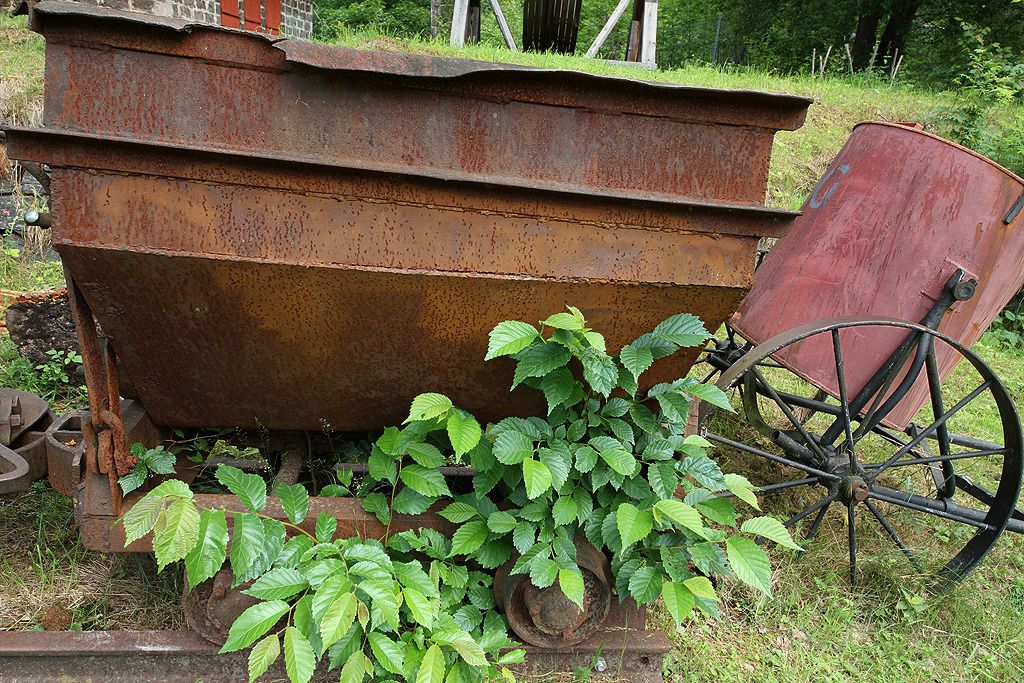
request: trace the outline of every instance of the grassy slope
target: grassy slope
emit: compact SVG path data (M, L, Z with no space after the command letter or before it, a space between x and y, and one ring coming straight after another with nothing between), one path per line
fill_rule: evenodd
M737 588L724 591L726 611L721 622L696 622L679 632L656 609L655 620L669 631L676 647L666 663L670 681L925 681L1024 680L1024 635L1024 542L1006 536L986 564L953 595L923 607L888 584L874 582L851 592L847 584L842 522L836 522L800 563L777 555L776 596L771 600ZM0 612L0 628L34 628L48 604L40 595L59 597L70 610L75 624L86 628L163 626L177 623L174 580L154 584L148 563L140 558L105 557L83 552L70 531L70 505L41 486L21 496L0 502L0 546L6 550L0 562L0 584L12 587L1 602L9 606ZM785 78L693 68L675 72L648 72L548 55L516 55L488 48L471 48L468 56L481 59L514 60L538 66L584 68L610 74L719 87L783 91L815 98L804 129L777 137L768 201L775 206L797 208L857 120L928 120L935 108L951 102L951 95L922 93L881 83ZM19 111L31 111L40 93L41 42L23 29L23 21L0 18L0 74L7 90L0 90L0 118L8 116L3 103L15 102ZM981 345L979 351L1010 384L1019 405L1024 406L1023 358ZM55 280L60 275L8 259L0 274L0 287L22 288ZM355 46L394 49L406 46L393 40L355 36L346 42ZM457 54L448 46L419 44L414 49L439 54ZM0 364L10 366L9 345L2 345Z

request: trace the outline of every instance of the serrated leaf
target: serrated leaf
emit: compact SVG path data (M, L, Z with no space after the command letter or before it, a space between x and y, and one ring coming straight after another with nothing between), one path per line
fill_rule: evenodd
M503 511L497 511L488 516L487 521L488 528L495 533L500 534L508 533L516 528L517 522L516 518L510 513Z
M572 468L573 456L566 443L557 441L550 444L550 448L539 448L538 459L551 471L552 483L553 488L559 489L567 482Z
M571 372L567 367L559 367L544 376L541 382L541 388L547 401L549 414L558 406L562 404L571 397L575 380Z
M515 465L532 456L534 451L533 440L527 435L517 431L508 430L500 433L495 441L492 453L498 461L506 465Z
M646 538L653 528L653 516L649 510L640 510L635 506L629 503L621 503L616 512L616 524L623 547L627 547Z
M308 683L314 671L316 662L313 650L309 642L297 628L290 626L285 629L284 642L284 656L286 671L291 683Z
M453 502L442 510L438 514L449 521L456 524L460 524L480 515L472 506L462 502Z
M123 496L127 494L143 485L149 473L147 466L140 461L129 473L119 478L118 482L121 488Z
M394 458L378 448L373 450L368 460L368 470L371 477L379 481L386 481L393 484L396 482L397 474L397 464Z
M584 322L579 319L570 313L561 312L552 315L543 321L541 321L541 325L557 329L572 331L584 330Z
M345 660L340 673L340 683L362 683L367 672L366 659L362 652L358 650L354 652ZM372 669L368 672L372 675Z
M527 496L531 500L536 499L550 489L552 484L552 474L550 469L543 463L528 457L522 464L523 468L523 475Z
M655 397L658 402L664 416L668 421L677 424L685 424L688 419L688 413L690 404L688 399L683 395L675 391L670 391L663 393L659 393Z
M679 468L682 473L691 477L701 486L712 492L724 491L727 487L726 481L722 472L718 465L707 455L702 454L695 456L691 455L684 458L680 464Z
M486 655L481 647L467 631L452 629L446 629L432 634L433 642L452 647L468 665L475 667L487 667Z
M513 531L513 544L520 553L524 553L530 548L534 546L536 535L536 529L534 525L528 522L524 521L518 523Z
M323 511L318 514L315 527L315 536L320 543L326 543L331 541L337 529L337 519L325 511Z
M566 597L582 609L584 608L584 594L585 588L582 574L578 571L563 568L559 569L558 576L559 588Z
M397 427L392 426L385 429L382 434L374 444L385 454L395 456L399 455L398 448L401 432Z
M779 545L796 550L801 550L800 546L794 542L789 532L779 520L771 517L756 517L748 520L741 525L740 531L746 533L763 537L774 542Z
M620 446L610 448L600 447L598 448L602 460L614 471L621 475L628 477L634 476L639 468L639 463L633 455ZM594 443L593 439L590 443Z
M728 490L741 500L745 502L756 510L760 510L758 499L752 490L755 487L744 477L734 473L725 473L724 480Z
M170 475L175 474L176 457L174 453L165 450L161 445L155 448L147 450L146 455L144 460L146 465L151 472L162 475Z
M373 514L385 527L389 524L391 517L391 511L386 496L380 492L372 492L365 497L362 502L362 506L365 511Z
M162 498L158 496L147 495L133 505L122 518L126 537L125 547L147 534L152 530L160 515L164 502Z
M479 422L468 412L456 408L449 412L446 428L453 449L457 457L461 457L475 448L480 441L482 432Z
M488 528L487 523L482 520L476 520L464 524L456 530L452 537L452 546L449 556L464 555L468 555L479 549L486 539L488 534Z
M236 578L246 574L261 555L265 541L265 532L263 524L258 517L250 514L234 514L233 519L233 533L230 551L230 560L232 571Z
M281 600L274 600L266 602L261 602L248 608L237 617L230 627L227 640L218 652L222 654L244 649L266 634L290 609L289 604Z
M670 499L675 497L675 493L678 486L678 480L675 470L674 462L656 462L648 464L648 478L652 489L657 496L662 499Z
M489 360L501 356L513 355L522 350L539 337L539 333L533 325L519 321L503 321L493 328L489 334L488 350L484 360Z
M640 403L635 403L629 407L629 414L635 424L643 431L652 435L656 435L660 433L660 425L654 413L646 406Z
M636 570L629 579L628 586L630 594L638 604L646 604L656 599L661 594L663 577L656 567L646 566Z
M260 512L266 504L266 484L260 476L253 474L246 473L239 469L228 465L219 465L216 471L216 479L236 496L253 512Z
M420 466L430 469L435 469L441 467L444 463L444 457L438 449L430 444L422 442L415 442L408 445L407 450L408 455Z
M555 561L547 557L537 556L530 564L529 576L532 584L539 588L546 588L552 585L558 577L559 567Z
M160 515L154 529L153 548L159 571L171 563L183 559L195 547L199 540L200 513L191 499L175 499Z
M706 538L707 531L697 510L691 506L679 500L670 499L658 501L655 505L656 510L678 526L689 530L701 537Z
M228 539L228 534L225 514L223 510L206 509L201 512L198 535L198 542L185 557L186 573L190 587L194 587L204 581L213 577L221 568L226 558L226 550Z
M720 601L712 583L706 576L695 576L682 581L693 594L695 597L702 598L716 602Z
M348 633L355 621L357 606L357 598L352 592L345 592L333 600L324 612L320 621L319 629L321 638L321 654Z
M728 568L726 560L726 554L718 543L707 542L694 544L688 548L688 552L692 561L701 572L708 575L721 575L727 573Z
M423 513L432 505L436 498L423 496L410 488L403 488L395 497L392 506L393 511L400 514L413 515L418 515Z
M634 379L638 381L639 376L645 371L650 368L654 361L653 354L649 348L634 346L632 344L622 347L619 357L622 364L632 375Z
M727 526L735 526L738 515L731 501L726 498L712 498L696 504L696 507L704 516L716 523Z
M572 497L568 496L560 496L552 508L552 515L556 525L564 526L570 524L575 521L579 513L578 505Z
M277 659L281 653L279 638L277 634L271 634L255 645L250 652L248 659L248 663L249 683L253 683L264 674Z
M726 551L730 566L738 579L742 582L771 596L771 568L766 554L757 544L750 540L745 538L735 536L726 539Z
M279 498L283 509L290 522L294 524L299 524L304 520L308 512L309 506L309 497L305 488L299 484L286 485L282 484L277 486L274 491L275 495Z
M434 622L433 607L429 599L422 593L414 588L408 587L402 589L406 604L415 621L426 628L432 628Z
M404 663L405 645L397 643L381 633L370 633L367 637L374 656L378 663L389 672L398 675L402 675L404 670Z
M418 493L426 497L452 496L442 473L436 469L429 469L419 465L411 464L403 467L400 473L400 477L403 482Z
M607 397L616 386L618 379L618 368L614 360L605 353L592 347L585 349L579 357L583 366L585 380L595 392Z
M662 585L662 596L667 609L677 625L681 625L684 620L691 612L695 603L695 598L691 590L685 584L668 581L664 581Z
M452 401L447 397L441 394L435 393L424 393L415 397L412 401L408 417L404 420L403 424L415 421L424 421L439 417L447 413L453 406Z
M543 377L554 370L567 364L571 358L570 352L560 345L553 343L535 344L525 349L516 356L518 362L514 375L512 388L514 388L524 380L531 377Z
M599 456L596 450L589 446L585 445L581 445L576 448L575 453L576 469L580 472L585 474L592 471L597 462Z
M727 395L719 388L713 384L699 383L685 387L685 391L710 404L731 412L736 412L732 406Z
M684 313L675 315L658 324L652 332L653 336L669 341L681 347L691 347L701 345L711 336L700 319L692 314Z
M446 668L444 655L440 648L437 644L432 644L421 661L419 669L417 673L415 683L443 683Z
M241 592L247 595L266 600L286 599L300 592L308 587L308 582L303 574L294 569L286 568L274 568L262 575L247 589Z

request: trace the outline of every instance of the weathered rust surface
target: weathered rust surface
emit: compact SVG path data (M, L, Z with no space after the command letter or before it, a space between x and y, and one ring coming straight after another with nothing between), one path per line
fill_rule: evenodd
M153 19L42 1L33 12L47 40L46 131L9 130L11 157L45 159L53 170L53 243L154 421L170 426L209 426L365 430L402 420L409 398L423 391L443 391L485 420L537 411L543 404L526 389L508 393L512 361L482 364L488 330L503 319L539 320L569 303L582 309L613 352L672 313L694 312L713 329L731 313L752 282L752 255L759 236L782 236L794 214L762 207L774 131L800 126L808 103L804 98L662 85L453 59L341 49ZM659 362L649 381L661 381L684 373L696 355Z
M976 342L1013 295L1024 285L1024 221L1018 216L1005 220L1024 191L1024 180L971 151L919 130L895 124L867 123L857 127L805 205L788 236L774 247L756 273L754 287L739 307L734 323L742 335L758 343L803 323L840 316L863 315L920 321L941 294L945 283L958 267L980 282L972 299L955 303L937 329L968 346ZM841 333L848 392L854 396L898 345L906 332L873 330L870 338L859 338L853 329ZM780 351L777 360L833 395L839 395L830 337L822 335ZM887 419L887 424L903 429L928 399L927 380L923 376ZM946 344L936 347L941 377L947 376L961 356Z
M0 635L0 669L5 683L144 683L150 681L164 683L236 683L247 680L247 651L218 655L218 647L192 632L164 631L124 632L123 631L8 633ZM527 662L520 671L538 676L555 673L571 674L578 665L590 669L592 659L600 652L607 666L603 674L593 673L594 681L606 677L638 683L661 683L661 661L671 647L663 633L634 628L601 630L585 643L560 650L543 650L527 647ZM286 683L287 677L281 659L258 683ZM318 683L337 680L337 671L329 673L321 665L311 681Z

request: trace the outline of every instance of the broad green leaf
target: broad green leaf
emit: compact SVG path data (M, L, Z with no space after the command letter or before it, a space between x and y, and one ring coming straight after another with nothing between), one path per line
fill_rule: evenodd
M497 511L488 516L487 521L488 528L495 533L500 534L508 533L517 527L517 519L510 513L502 511Z
M423 496L415 491L411 488L403 488L395 497L392 507L393 511L400 514L413 515L421 514L427 510L435 500L435 497L429 497Z
M452 446L456 456L461 457L475 448L480 440L482 432L480 424L472 415L465 411L456 408L449 412L446 428Z
M126 538L125 547L149 533L157 522L163 507L163 498L156 496L147 495L132 506L122 519L124 525Z
M607 397L616 386L618 378L618 369L614 360L605 353L592 347L584 350L580 357L583 367L585 380L595 392Z
M404 664L405 644L395 642L383 634L374 632L367 635L373 654L378 663L387 671L400 676L404 670Z
M452 629L446 629L433 633L432 638L435 643L449 646L456 650L466 663L475 667L482 667L487 666L486 656L484 651L467 631Z
M685 313L672 316L656 326L652 333L653 336L670 341L678 346L691 347L700 345L711 336L700 319L691 314Z
M377 440L375 444L382 452L388 455L395 456L400 455L397 449L400 439L401 431L396 427L392 426L385 429L382 434Z
M337 573L329 576L323 580L312 597L311 606L311 614L314 622L320 623L328 610L337 600L347 594L351 594L353 590L353 582L343 573Z
M565 596L582 609L584 606L584 582L581 572L570 569L560 569L558 575L558 580L560 589Z
M635 506L629 503L621 503L616 512L616 523L623 546L626 547L644 539L650 534L653 528L653 516L649 510L640 510Z
M648 434L656 435L660 433L660 425L656 416L648 407L640 403L635 403L629 407L629 414L635 425Z
M696 543L688 548L688 552L693 562L700 571L708 575L719 575L726 574L728 570L727 560L725 552L719 544L710 542Z
M438 449L430 444L422 442L416 442L409 444L407 449L408 455L419 465L429 469L435 469L441 467L444 463L444 457Z
M443 683L446 667L444 655L438 644L432 644L421 661L419 669L417 673L415 683Z
M388 504L386 496L380 492L372 492L365 497L362 502L362 506L365 511L374 515L380 523L386 526L390 523L391 517L391 509Z
M411 464L403 467L400 473L401 480L408 486L421 495L429 497L446 496L452 496L442 473L437 469L429 469L419 465Z
M323 511L318 514L315 527L315 535L318 541L322 543L326 543L331 541L337 529L337 520L327 512Z
M180 498L175 500L161 513L154 530L153 547L159 571L171 563L185 558L199 541L200 513L191 499Z
M541 325L557 329L572 331L584 330L584 322L579 319L570 313L561 312L551 315L546 320L541 321Z
M606 352L606 341L603 335L590 329L582 334L590 346L602 352Z
M597 462L599 456L596 450L587 445L580 445L575 451L576 469L582 473L588 473L593 469Z
M267 600L285 599L294 595L307 588L309 584L304 575L295 569L285 568L275 568L265 573L251 586L242 592L247 595Z
M502 538L492 539L485 543L475 554L475 558L484 569L495 569L508 561L512 554L513 550L513 546L510 538L506 537Z
M677 526L685 528L703 538L707 538L707 533L700 515L695 508L681 501L674 499L658 501L655 505L655 510L666 517Z
M661 594L663 578L661 573L655 566L645 566L636 570L630 577L628 584L630 594L638 604L646 604L656 599Z
M636 381L644 371L650 368L654 361L653 354L649 348L627 345L622 348L619 355L620 360L622 364L633 376Z
M368 470L371 477L379 481L386 481L393 484L396 482L397 474L397 464L394 458L378 448L373 450L368 460Z
M157 446L156 448L147 450L143 460L145 464L152 473L163 475L170 475L175 474L176 457L174 453L166 450L161 446Z
M537 556L530 564L530 570L529 575L532 584L539 588L546 588L552 585L558 576L559 568L558 564L553 560L547 557Z
M264 674L277 659L281 653L279 638L277 634L270 634L254 646L250 652L248 659L248 663L249 683L253 683Z
M719 597L716 592L712 583L706 576L694 576L683 581L689 590L697 597L707 599L715 602L719 602Z
M503 321L493 328L489 334L488 350L484 360L489 360L501 356L513 355L522 350L539 337L539 333L533 325L519 321Z
M129 473L119 478L118 482L121 488L123 496L139 488L145 481L149 473L147 466L140 461Z
M145 498L182 498L192 500L193 494L188 485L183 481L176 479L170 479L161 483L148 493L146 494Z
M415 561L403 563L399 562L394 563L393 568L394 574L396 578L403 587L410 587L419 591L429 597L437 597L438 593L435 583L424 570L422 563Z
M675 391L670 391L658 394L655 398L658 402L665 417L668 421L677 424L685 424L688 419L688 413L690 404L688 399L683 395Z
M726 552L731 567L737 578L744 583L771 596L771 568L767 557L763 550L755 543L748 539L734 536L726 539Z
M677 583L669 581L664 581L662 585L662 596L667 609L677 625L681 625L684 620L691 612L695 603L694 595L690 589L682 583Z
M290 609L289 604L281 600L274 600L258 603L248 608L236 619L230 627L227 640L219 652L223 654L243 649L249 646L268 632Z
M566 483L572 470L573 456L567 444L562 441L553 441L548 448L540 448L538 453L539 459L550 471L552 476L552 486L558 490Z
M710 404L731 412L736 412L731 404L727 395L719 388L713 384L698 383L685 387L685 391Z
M421 625L428 629L433 627L434 617L434 610L431 601L422 593L414 588L406 587L403 591L405 602L416 623Z
M451 400L447 397L441 394L435 393L424 393L415 397L412 402L409 414L403 424L415 421L423 421L428 420L445 415L453 406Z
M794 542L789 532L779 520L771 517L756 517L748 520L742 524L739 531L763 537L785 547L797 550L801 550L800 546Z
M675 471L675 467L673 462L656 462L648 464L648 474L649 482L655 494L662 499L671 499L675 497L675 493L678 486L678 478Z
M348 592L342 594L334 600L323 614L319 627L322 642L321 653L343 637L351 628L355 620L357 605L357 600L354 593Z
M228 465L219 465L216 471L216 479L233 494L237 496L252 512L260 512L266 504L266 484L260 476L253 474L246 473L239 469Z
M340 673L340 683L362 683L367 672L366 659L361 651L357 651L346 659L344 664ZM368 672L372 675L372 669Z
M280 499L282 507L290 522L294 524L299 524L304 520L308 512L309 506L309 497L305 488L299 484L286 485L282 484L277 486L274 491L275 495Z
M228 539L228 534L224 510L205 509L201 512L198 535L199 539L197 544L186 556L185 561L187 578L190 586L194 587L200 583L213 577L221 568L226 558L226 550Z
M692 455L684 458L680 464L680 470L685 474L692 477L701 486L712 492L725 491L727 487L723 473L717 464L707 455L702 454L696 456Z
M524 380L531 377L542 377L554 370L567 364L571 357L570 351L559 345L554 343L546 343L529 346L516 356L518 362L514 375L512 389Z
M557 525L565 526L575 521L579 511L576 501L571 496L560 496L553 506L552 511L553 519Z
M488 526L486 522L482 520L476 520L465 523L456 530L452 537L452 545L449 556L464 555L468 555L479 549L487 538L488 532Z
M462 502L453 502L439 512L439 515L453 523L460 524L480 515L472 506Z
M516 465L534 454L534 443L530 437L517 431L508 430L500 433L495 441L492 453L498 461L506 465Z
M290 626L285 629L284 642L284 657L287 675L292 683L308 683L314 671L316 663L314 652L309 642L297 628Z
M744 477L734 473L727 473L723 475L725 483L729 491L733 493L736 497L745 502L756 510L761 510L756 496L752 490L755 487Z
M522 462L523 468L524 482L526 489L527 497L532 500L537 498L550 489L552 484L552 474L550 469L543 463L532 458L528 458Z
M639 469L639 463L631 453L620 446L612 448L598 448L599 452L602 459L611 469L621 475L628 477L634 476Z
M541 388L547 401L549 415L558 406L570 398L575 380L570 370L566 367L560 367L545 375L541 382Z
M230 561L233 574L237 577L245 575L260 557L262 553L266 539L264 526L259 518L251 514L234 514L233 519L233 534L230 551Z
M697 503L696 507L704 516L716 523L727 526L735 526L738 515L731 501L726 498L711 498Z
M517 524L513 532L513 543L517 551L524 553L534 545L536 537L536 527L528 521L522 521Z

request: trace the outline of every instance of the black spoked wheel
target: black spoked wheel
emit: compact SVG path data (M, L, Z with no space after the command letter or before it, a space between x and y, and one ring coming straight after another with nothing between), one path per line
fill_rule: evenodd
M741 408L734 416L702 403L699 426L733 471L745 474L755 484L768 512L785 514L785 524L809 541L834 522L845 526L852 584L864 571L916 578L932 591L940 591L961 580L982 560L1006 528L1024 532L1024 515L1015 510L1022 474L1022 429L1010 395L995 374L975 353L936 331L913 323L886 319L846 318L801 327L754 347L723 371L717 386L734 395ZM813 346L817 352L802 356L828 359L816 386L784 366L775 358L797 358ZM862 355L895 334L903 335L903 344L869 378L864 376ZM957 365L945 381L940 381L941 368ZM850 365L860 365L859 377L848 377ZM925 407L908 417L923 401Z

